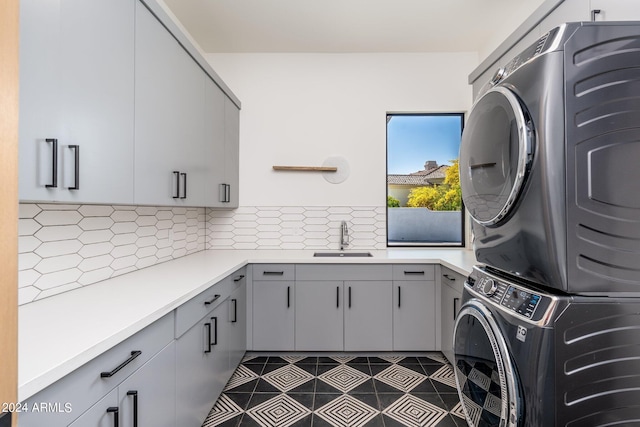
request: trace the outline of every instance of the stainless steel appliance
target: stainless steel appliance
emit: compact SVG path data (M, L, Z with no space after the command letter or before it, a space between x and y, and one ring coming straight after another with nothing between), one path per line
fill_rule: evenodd
M640 411L640 298L618 298L551 294L528 283L484 267L476 267L465 284L462 307L457 318L454 331L455 377L464 412L471 427L612 426L637 424Z
M472 108L465 127L461 144L460 170L463 201L473 220L474 244L478 261L544 286L570 293L588 295L640 295L640 89L640 22L589 22L566 24L552 30L499 70Z

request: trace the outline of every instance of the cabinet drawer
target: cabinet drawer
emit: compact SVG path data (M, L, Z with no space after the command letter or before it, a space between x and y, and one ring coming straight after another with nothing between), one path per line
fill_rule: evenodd
M466 277L446 267L441 266L441 283L445 284L458 291L462 292L463 287Z
M401 280L405 281L416 280L420 281L429 280L435 280L435 266L431 264L400 264L398 265L393 265L393 280Z
M366 265L360 264L303 264L296 266L296 280L337 280L341 281L348 280L392 280L392 270L391 265L370 264Z
M295 279L295 269L294 265L288 264L257 264L253 266L253 280L265 281L269 280L278 281L290 281Z
M63 409L68 402L71 408L70 412L57 412L53 414L45 412L28 412L20 414L20 427L66 426L115 388L125 379L149 360L173 340L173 331L174 315L170 313L147 327L79 368L29 399L28 403L43 402L54 404L58 403ZM103 378L102 373L112 374Z
M227 299L227 298L237 287L245 282L245 269L242 268L224 279L218 282L205 291L201 293L176 309L176 316L175 337L177 338L182 335L217 306Z

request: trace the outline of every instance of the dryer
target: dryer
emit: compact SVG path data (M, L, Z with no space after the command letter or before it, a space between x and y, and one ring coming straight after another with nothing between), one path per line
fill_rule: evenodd
M640 22L587 22L565 24L550 31L496 72L491 82L481 92L468 117L462 138L460 156L460 176L464 205L473 219L474 245L478 261L544 286L575 294L592 295L640 295L640 92Z
M609 298L550 294L527 281L508 277L488 267L476 266L464 285L463 304L456 320L454 332L454 374L463 411L470 427L532 427L551 426L564 427L637 425L640 409L640 298Z

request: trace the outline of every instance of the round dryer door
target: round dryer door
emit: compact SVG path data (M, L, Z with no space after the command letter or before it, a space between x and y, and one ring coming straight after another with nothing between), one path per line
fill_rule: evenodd
M471 111L462 136L459 167L463 201L466 208L475 221L486 226L493 226L508 216L523 186L533 153L533 131L530 117L514 93L504 87L499 86L492 89L485 94L476 102Z
M454 333L454 371L458 392L467 421L471 427L516 427L522 411L520 404L517 376L513 366L503 337L499 330L491 313L483 304L473 300L464 305L457 317Z

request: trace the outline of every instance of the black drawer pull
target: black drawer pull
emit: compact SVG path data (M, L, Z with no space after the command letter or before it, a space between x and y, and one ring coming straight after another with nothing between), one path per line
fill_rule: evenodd
M461 299L457 297L456 296L453 300L453 320L456 320L457 318L457 302Z
M287 289L287 308L290 308L290 288L292 287L288 286Z
M233 320L231 320L231 323L237 323L237 299L231 299L231 301L233 304Z
M211 351L211 323L208 322L204 324L204 326L207 330L207 332L205 340L205 346L204 353L210 353Z
M407 275L423 275L426 273L423 271L404 271L404 274Z
M352 303L351 292L351 286L349 286L348 289L348 308L351 308Z
M114 415L114 419L113 426L115 427L119 427L119 408L117 407L108 407L106 411L108 413L113 413Z
M180 199L186 199L187 197L187 173L180 173L180 175L184 178L183 181L183 189L184 191L183 196L180 197Z
M58 139L44 139L48 143L52 143L52 169L51 184L46 184L45 187L48 188L57 188L57 181L58 169L57 171L58 163Z
M217 300L219 299L221 295L215 294L213 298L210 300L204 302L204 305L208 305L212 304Z
M337 287L336 290L337 291L336 294L336 307L339 308L339 304L340 298L339 299L340 293L340 287Z
M284 275L284 271L263 271L263 275L267 275L280 276Z
M214 345L217 345L218 343L218 318L216 317L211 317L211 320L213 320L214 337L214 341L210 344Z
M174 195L171 197L174 199L179 199L180 197L180 172L178 171L173 171L172 173L175 175L176 179L176 191Z
M441 275L450 281L454 281L455 283L456 279L455 277L451 277L451 276L447 274L445 274Z
M69 148L74 150L74 186L70 187L68 187L68 190L79 190L79 160L80 162L79 155L79 146L77 145L69 145Z
M111 377L130 363L140 355L143 353L140 351L131 351L131 356L121 364L118 366L113 370L109 372L101 372L100 377L103 378L107 378Z
M244 280L245 275L241 275L235 278L234 279L233 281L237 283L238 282L242 280L243 278Z
M401 308L401 288L402 287L398 286L398 308Z
M126 393L128 397L129 396L133 396L133 427L138 427L138 394L137 390L131 390Z

